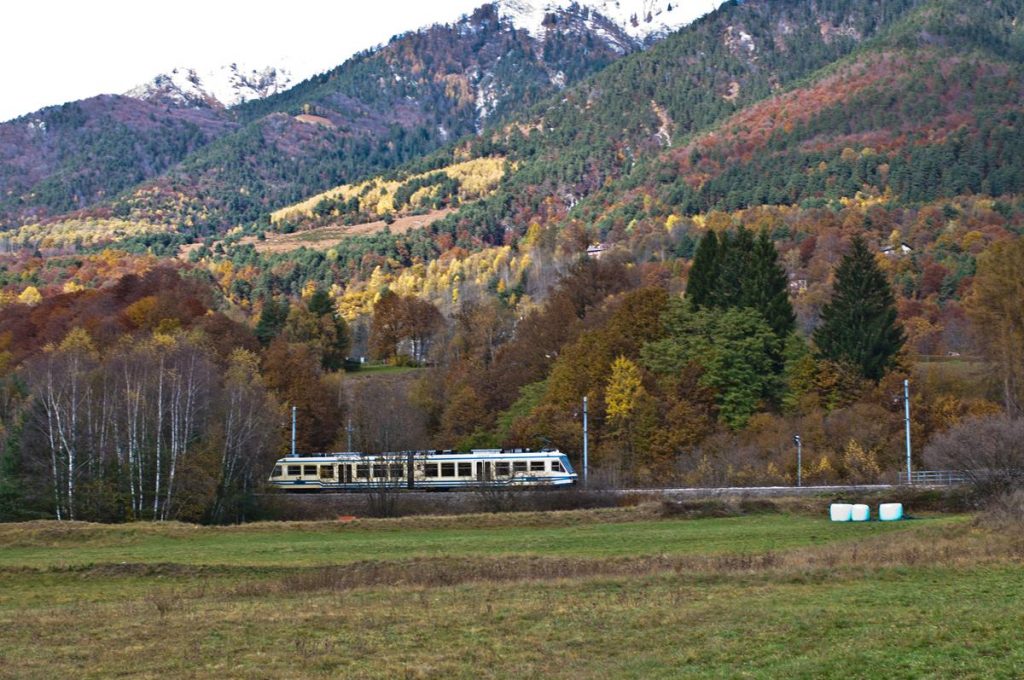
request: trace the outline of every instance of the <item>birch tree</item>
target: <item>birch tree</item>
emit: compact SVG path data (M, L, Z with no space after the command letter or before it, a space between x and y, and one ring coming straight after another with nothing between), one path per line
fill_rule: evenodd
M38 400L37 424L47 445L55 516L59 520L76 518L76 489L80 468L85 461L88 444L85 428L92 392L92 381L97 362L97 353L87 333L80 329L73 329L58 347L48 346L40 357L28 367L27 376L30 388Z
M216 497L210 512L211 519L216 522L244 521L245 517L245 501L267 473L274 458L280 437L276 425L283 417L282 409L264 385L259 373L259 361L257 355L239 348L231 354L220 402L219 414L221 419L223 440L220 459L220 473Z

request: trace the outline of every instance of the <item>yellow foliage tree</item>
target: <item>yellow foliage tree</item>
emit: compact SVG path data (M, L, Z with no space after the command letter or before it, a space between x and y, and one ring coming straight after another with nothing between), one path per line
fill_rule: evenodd
M24 289L17 299L22 304L32 306L39 304L42 300L42 296L39 291L35 286L30 285Z
M996 243L978 257L978 272L974 280L974 288L965 305L968 314L977 329L988 356L998 364L1002 378L1004 404L1009 414L1018 416L1024 409L1024 308L1020 305L1024 295L1024 241L1018 240Z
M872 450L866 449L857 441L850 438L842 454L842 461L846 480L855 483L865 483L876 482L881 473L881 469L877 459L876 453Z
M607 417L612 424L617 424L626 421L632 413L644 392L639 368L634 362L623 356L619 356L612 362L611 373L606 390Z

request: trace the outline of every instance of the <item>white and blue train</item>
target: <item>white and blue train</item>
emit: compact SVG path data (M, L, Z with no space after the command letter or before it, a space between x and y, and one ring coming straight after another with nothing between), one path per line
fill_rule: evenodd
M576 483L577 475L565 454L557 450L532 451L521 449L476 449L466 453L439 450L368 454L350 452L283 457L277 461L269 481L271 486L290 491L364 491L384 489L449 490L488 487L566 487Z

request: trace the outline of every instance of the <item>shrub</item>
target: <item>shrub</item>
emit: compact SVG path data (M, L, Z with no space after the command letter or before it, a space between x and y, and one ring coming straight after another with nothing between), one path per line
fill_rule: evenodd
M981 518L982 523L998 528L1003 529L1014 527L1020 530L1024 525L1024 489L1018 489L999 494L990 499L986 505L985 512Z
M1001 495L1024 488L1024 420L1002 416L967 420L936 436L924 450L925 464L934 469L952 470L963 473L979 499L983 502Z

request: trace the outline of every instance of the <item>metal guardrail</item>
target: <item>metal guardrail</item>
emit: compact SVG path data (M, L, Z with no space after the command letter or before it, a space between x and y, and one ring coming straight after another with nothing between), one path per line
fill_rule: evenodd
M949 486L963 484L968 481L966 475L958 471L925 470L911 471L910 482L911 485L930 485ZM898 478L898 483L902 485L907 483L907 476L905 472L900 472Z

